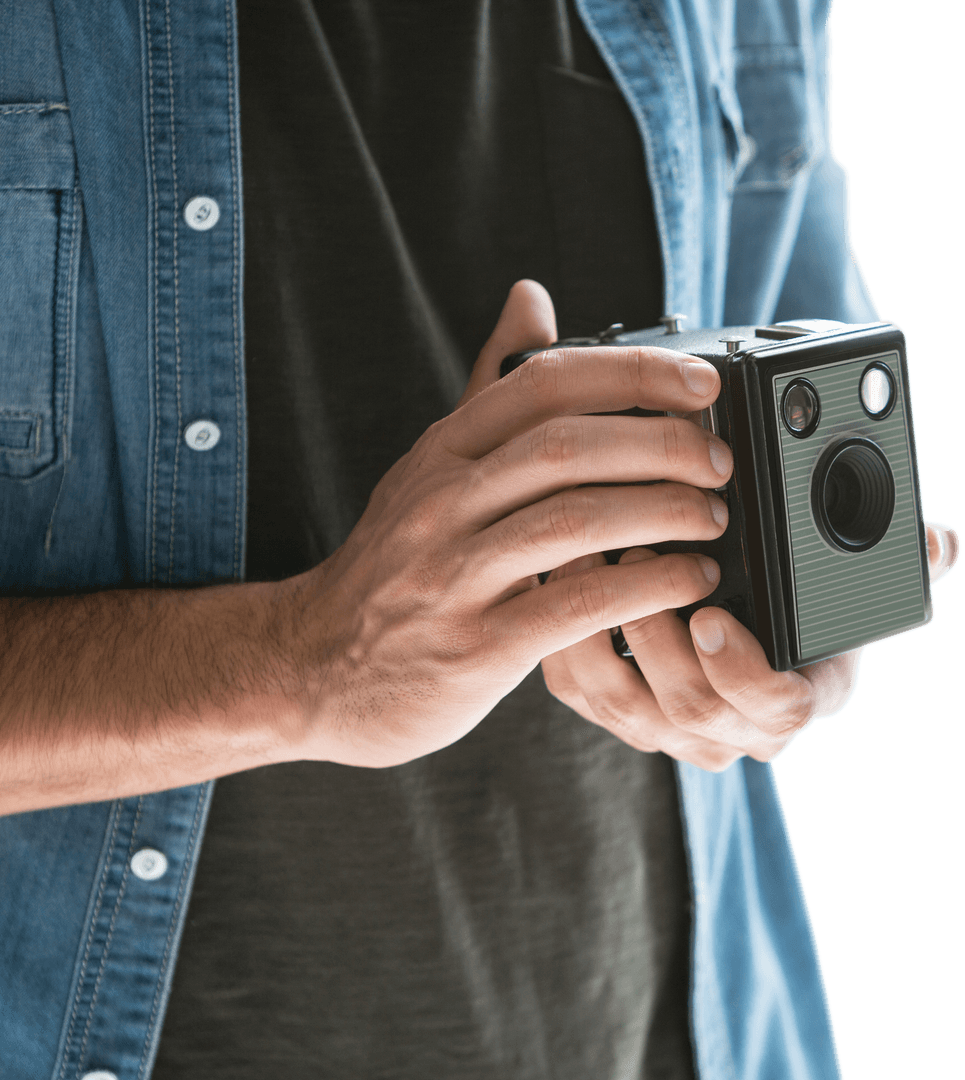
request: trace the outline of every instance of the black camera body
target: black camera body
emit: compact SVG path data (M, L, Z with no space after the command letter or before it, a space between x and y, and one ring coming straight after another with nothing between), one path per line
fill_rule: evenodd
M712 542L669 542L652 545L657 552L699 552L712 556L721 565L721 580L711 595L678 613L686 619L701 606L724 607L758 638L775 670L798 668L927 623L931 615L927 554L910 409L904 336L888 323L852 325L819 320L711 330L677 331L679 317L666 317L663 327L625 333L619 323L593 338L565 339L553 347L646 345L671 348L713 363L721 378L721 392L712 407L689 417L727 441L735 458L733 477L718 493L727 501L731 518L723 536ZM539 350L507 356L500 371L503 376ZM679 415L633 408L624 415L654 416ZM620 655L632 656L620 633L613 640ZM607 552L607 559L615 562L622 552Z

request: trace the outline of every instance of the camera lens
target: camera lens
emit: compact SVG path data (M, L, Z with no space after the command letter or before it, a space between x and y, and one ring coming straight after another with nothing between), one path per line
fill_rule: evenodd
M817 392L812 384L806 380L800 379L789 384L782 395L781 411L785 425L792 435L799 438L807 437L817 426L820 415L820 406Z
M896 398L894 377L890 369L885 364L878 362L868 367L862 375L859 392L862 405L867 414L874 419L883 419L891 412Z
M854 438L836 444L824 452L815 469L812 491L812 504L816 519L824 536L833 546L848 552L864 551L878 543L888 530L894 510L895 498L895 481L886 457L877 444L865 439Z

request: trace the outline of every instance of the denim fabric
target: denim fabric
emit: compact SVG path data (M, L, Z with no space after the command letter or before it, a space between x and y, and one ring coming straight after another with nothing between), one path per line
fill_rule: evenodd
M102 0L4 5L0 37L0 589L5 596L145 583L197 584L244 579L246 462L242 306L242 238L235 15L232 0ZM687 313L691 326L803 316L864 320L872 315L845 242L841 176L826 156L823 74L825 3L805 0L579 0L581 15L632 108L645 149L665 268L666 310ZM100 1068L127 1080L150 1075L212 787L207 784L142 797L0 818L0 1078L73 1080ZM692 1006L697 1065L702 1080L834 1080L838 1073L811 935L768 767L745 759L718 776L678 766L695 904ZM197 194L217 199L221 219L207 232L189 228L181 214ZM214 451L195 453L182 440L187 425L202 418L217 422L222 436ZM131 857L144 846L165 852L168 871L152 882L131 873Z

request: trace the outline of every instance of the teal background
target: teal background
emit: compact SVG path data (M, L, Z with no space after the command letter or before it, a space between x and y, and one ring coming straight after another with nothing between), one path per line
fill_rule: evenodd
M773 763L817 941L843 1077L882 1080L962 1075L961 1018L965 1013L965 920L961 919L962 872L961 848L965 810L962 657L965 653L965 563L959 563L931 587L932 620L919 629L878 641L862 651L851 697L840 711L814 719ZM882 0L873 7L852 0L831 5L829 80L832 152L848 173L850 243L879 315L901 328L907 344L907 377L913 412L915 448L924 518L965 532L965 485L962 474L960 311L965 290L965 208L961 196L961 131L965 125L960 43L965 39L965 6L927 0L912 11L898 0ZM794 317L824 312L803 305ZM899 70L916 72L914 79L893 77Z

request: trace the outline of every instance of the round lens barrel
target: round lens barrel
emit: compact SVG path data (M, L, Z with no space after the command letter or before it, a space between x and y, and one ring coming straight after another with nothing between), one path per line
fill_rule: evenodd
M887 531L893 515L895 502L895 480L886 457L877 444L865 439L851 439L830 448L818 462L814 475L812 491L812 505L816 519L825 538L834 546L843 551L854 552L867 550L879 542Z
M879 362L872 365L865 370L861 378L859 392L862 405L868 415L874 419L882 419L891 412L896 398L894 376L887 366Z
M820 416L820 404L816 389L809 381L801 379L790 383L783 393L781 408L784 424L793 436L802 438L811 434L817 426Z

